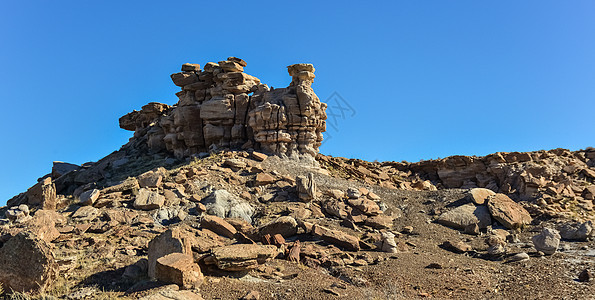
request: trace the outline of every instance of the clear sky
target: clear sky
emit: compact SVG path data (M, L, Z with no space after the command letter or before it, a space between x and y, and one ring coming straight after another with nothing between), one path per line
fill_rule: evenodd
M322 101L329 100L331 106L327 138L321 150L324 154L373 160L416 161L454 155L483 155L499 151L529 151L562 147L576 150L595 145L595 1L583 1L344 1L272 1L29 1L0 1L0 98L2 102L0 162L0 204L34 184L37 178L51 172L52 160L66 161L79 164L99 159L124 145L133 133L118 128L119 117L151 101L175 104L178 89L168 77L187 62L203 64L236 56L248 61L245 71L271 86L284 88L290 81L285 66L295 63L313 63L316 68L315 90Z

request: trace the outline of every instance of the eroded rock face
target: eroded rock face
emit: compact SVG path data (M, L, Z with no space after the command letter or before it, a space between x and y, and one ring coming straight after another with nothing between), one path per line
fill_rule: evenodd
M313 157L317 154L323 138L322 133L326 128L326 104L321 103L311 87L314 77L314 67L310 64L296 64L288 67L288 71L293 80L287 88L272 89L261 83L259 79L243 72L246 62L233 56L224 61L207 63L202 71L198 64L184 64L180 73L172 74L171 78L175 85L179 86L183 89L176 94L180 100L173 107L155 102L144 105L141 111L134 111L120 118L120 127L127 130L135 131L135 139L145 139L150 149L154 151L165 150L180 158L214 149L253 149L272 154L291 157Z

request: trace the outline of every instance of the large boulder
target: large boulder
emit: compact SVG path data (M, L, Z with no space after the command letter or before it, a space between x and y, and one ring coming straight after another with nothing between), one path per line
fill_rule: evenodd
M568 240L574 240L585 241L589 237L595 234L595 230L593 229L593 225L591 221L586 222L582 223L567 224L563 224L558 227L559 232L562 238Z
M155 272L157 261L159 258L172 253L192 254L191 246L192 244L192 236L184 229L179 227L175 227L164 232L149 242L148 247L148 274L150 278L155 278Z
M57 277L58 273L57 265L49 244L28 232L21 232L7 241L0 249L0 282L6 291L12 290L18 292L36 293L47 289Z
M532 223L532 218L527 210L525 210L522 206L515 202L506 195L502 194L496 194L488 199L487 206L492 217L504 226L510 229L516 229Z
M491 219L489 211L487 207L482 205L476 206L473 204L466 204L455 208L440 215L440 216L436 221L441 224L458 229L464 230L469 225L477 224L479 228L485 228L491 224Z

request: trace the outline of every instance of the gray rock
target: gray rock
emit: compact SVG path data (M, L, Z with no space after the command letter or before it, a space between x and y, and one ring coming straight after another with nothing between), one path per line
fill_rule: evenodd
M63 162L58 161L54 161L53 164L51 177L55 179L56 179L70 172L78 170L81 168L79 165Z
M510 256L512 257L509 257L508 262L515 262L529 260L530 258L530 257L527 253L523 252Z
M346 195L347 193L348 198L353 199L357 199L362 196L358 189L352 188L348 188L347 191Z
M557 250L560 242L561 236L556 230L548 228L544 228L541 233L537 235L532 238L533 243L537 251L540 251L547 255L553 255Z
M479 228L485 228L491 224L492 222L489 211L486 206L481 205L476 207L474 204L465 204L442 214L437 220L437 222L446 226L452 227L458 229L464 230L468 226L473 224L477 224Z
M232 194L225 190L216 190L203 200L202 202L206 207L208 214L217 216L221 218L240 218L252 224L252 217L254 213L253 207L247 202Z
M181 207L177 206L175 207L167 207L157 210L153 216L154 220L158 223L162 225L167 225L179 222L184 220L189 214Z
M72 219L77 219L80 221L90 221L94 219L98 216L100 211L96 208L91 206L82 206L77 209L71 216Z
M558 227L559 232L562 238L568 240L574 240L585 241L588 237L592 236L595 232L593 229L593 225L591 221L588 221L584 223L564 224Z

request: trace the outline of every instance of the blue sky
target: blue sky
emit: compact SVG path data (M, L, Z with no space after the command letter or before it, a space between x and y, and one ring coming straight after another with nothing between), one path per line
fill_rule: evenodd
M122 146L133 133L118 128L119 117L151 101L175 104L177 88L169 78L184 62L204 63L236 56L249 62L245 70L271 86L284 87L290 82L285 66L301 62L313 63L316 68L315 91L323 101L329 99L333 107L331 114L340 114L337 104L346 109L344 116L334 117L321 153L373 160L416 161L453 155L483 155L499 151L528 151L561 147L576 150L594 145L595 111L595 1L389 1L366 4L362 1L302 1L284 4L278 2L232 1L219 2L177 1L1 1L0 9L0 95L3 111L0 126L4 131L0 153L0 204L35 183L37 178L50 172L54 160L82 163L97 160Z

